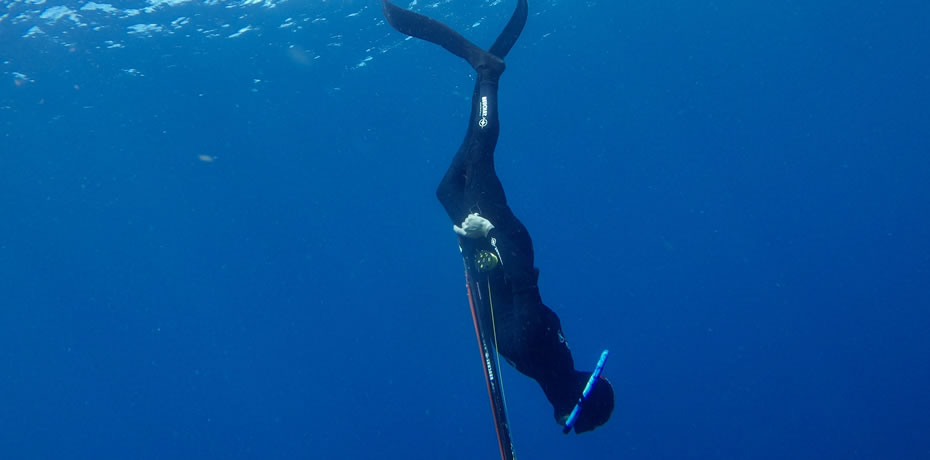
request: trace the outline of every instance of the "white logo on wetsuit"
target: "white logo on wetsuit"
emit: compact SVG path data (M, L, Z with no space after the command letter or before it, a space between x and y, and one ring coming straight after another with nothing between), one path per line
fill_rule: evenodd
M480 106L480 118L478 123L479 127L483 128L487 126L488 121L487 120L488 105L486 96L482 96Z

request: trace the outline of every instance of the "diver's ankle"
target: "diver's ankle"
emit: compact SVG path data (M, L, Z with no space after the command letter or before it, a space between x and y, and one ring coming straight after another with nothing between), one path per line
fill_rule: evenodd
M479 80L484 81L490 80L496 82L507 67L502 59L489 53L485 53L474 67L478 75Z

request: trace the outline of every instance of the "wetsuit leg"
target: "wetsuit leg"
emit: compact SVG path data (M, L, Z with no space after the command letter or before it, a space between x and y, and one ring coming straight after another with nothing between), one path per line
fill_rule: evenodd
M470 212L478 212L470 205L466 205L465 195L466 181L466 168L465 157L477 126L477 116L476 103L479 99L478 92L479 88L476 83L473 93L473 109L471 113L467 131L464 139L460 147L454 156L450 165L436 190L437 197L453 223L459 225Z

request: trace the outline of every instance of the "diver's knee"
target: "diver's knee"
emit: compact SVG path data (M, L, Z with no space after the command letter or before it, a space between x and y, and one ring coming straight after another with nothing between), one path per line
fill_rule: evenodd
M438 185L435 192L437 199L445 206L448 200L451 193L450 190L450 185L446 179L443 179Z
M450 181L444 179L438 186L435 193L438 200L443 207L445 209L449 212L451 217L452 210L457 209L463 199L463 194L459 189L454 182Z

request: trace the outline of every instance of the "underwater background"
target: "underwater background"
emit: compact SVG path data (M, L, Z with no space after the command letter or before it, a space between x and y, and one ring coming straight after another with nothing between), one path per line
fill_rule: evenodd
M434 45L406 39L384 23L376 1L158 0L105 3L64 0L17 0L0 2L0 459L252 459L493 459L499 457L454 233L433 192L464 134L473 79L468 65ZM578 367L590 369L603 348L612 350L605 372L617 392L616 408L610 423L590 434L564 436L537 384L506 367L504 377L517 458L929 459L930 444L930 2L907 0L892 2L530 0L530 19L501 79L502 132L496 160L511 205L533 234L543 299L559 314ZM442 20L486 48L509 17L513 1L415 1L399 4Z

